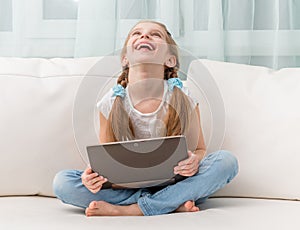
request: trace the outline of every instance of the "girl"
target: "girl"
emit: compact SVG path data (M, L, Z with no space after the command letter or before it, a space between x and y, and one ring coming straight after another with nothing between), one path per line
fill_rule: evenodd
M177 46L164 25L153 21L141 21L130 30L121 54L123 70L117 81L117 85L109 92L103 98L98 104L100 120L100 143L163 136L186 135L189 150L188 158L178 163L173 172L188 178L169 186L158 189L101 189L103 184L109 179L95 173L94 174L89 166L85 171L73 170L65 170L57 174L54 180L54 191L57 197L65 203L85 208L86 216L117 215L156 215L174 212L192 212L199 211L197 205L206 200L210 195L230 182L236 176L238 169L237 160L230 152L221 150L207 155L200 123L200 114L198 105L179 79L177 73L179 67Z

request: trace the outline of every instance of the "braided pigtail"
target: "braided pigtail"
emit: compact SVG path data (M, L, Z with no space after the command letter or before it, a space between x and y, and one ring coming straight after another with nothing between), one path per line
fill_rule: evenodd
M123 102L123 100L121 96L116 96L110 113L109 115L107 132L109 141L113 142L118 141L130 140L134 139L135 136L133 127L132 122L127 112L124 107ZM121 85L124 88L126 88L128 83L128 76L129 68L125 66L122 73L117 80L117 84Z
M166 136L182 135L186 135L189 128L190 122L192 116L193 110L190 101L188 97L180 88L174 86L172 95L170 99L168 111L166 118L165 125L166 123ZM166 66L165 73L165 80L168 80L172 78L178 78L177 72L177 68L167 68Z

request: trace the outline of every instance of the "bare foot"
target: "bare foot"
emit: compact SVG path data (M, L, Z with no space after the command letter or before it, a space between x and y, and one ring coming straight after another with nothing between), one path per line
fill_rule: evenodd
M200 211L199 207L195 206L195 202L193 201L187 201L184 203L175 210L175 212L195 212Z
M113 205L104 201L92 201L89 206L85 211L86 216L135 216L139 216L143 215L137 204L134 204L126 206Z

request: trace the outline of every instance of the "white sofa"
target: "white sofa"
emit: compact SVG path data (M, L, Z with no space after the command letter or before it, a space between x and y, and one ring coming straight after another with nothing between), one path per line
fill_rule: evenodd
M204 60L196 60L189 66L188 79L186 83L200 102L203 128L209 151L219 148L230 150L237 156L240 168L238 176L227 186L216 194L200 207L201 211L196 213L180 213L148 217L85 217L83 210L63 204L57 199L53 197L52 182L54 176L59 170L71 168L83 169L87 162L85 150L86 145L97 143L98 122L95 107L96 101L116 81L111 77L119 71L119 64L115 57L98 58L62 59L42 59L0 58L0 182L0 229L74 229L178 229L281 229L299 229L300 199L300 144L299 140L300 120L300 68L288 68L275 71L268 68Z

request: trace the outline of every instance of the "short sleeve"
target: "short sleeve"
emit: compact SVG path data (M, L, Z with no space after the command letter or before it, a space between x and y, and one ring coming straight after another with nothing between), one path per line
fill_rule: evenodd
M115 97L116 96L112 96L113 94L112 90L109 91L109 92L105 94L101 100L97 102L97 107L98 111L102 113L107 120L108 118L110 113Z

